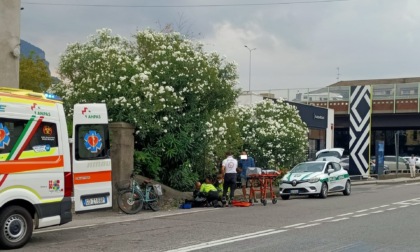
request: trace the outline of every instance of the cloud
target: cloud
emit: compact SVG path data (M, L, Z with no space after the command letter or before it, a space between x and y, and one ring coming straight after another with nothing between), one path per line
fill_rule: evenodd
M367 1L350 1L315 4L298 4L242 7L170 8L120 8L68 7L37 5L24 5L25 9L22 13L21 32L23 38L43 49L52 68L58 67L59 54L63 53L68 43L83 42L99 28L111 28L114 33L127 37L139 30L149 27L159 29L167 24L171 24L178 30L202 41L206 50L215 51L227 56L228 60L237 62L241 88L247 90L249 85L249 52L243 45L258 49L252 52L251 71L251 89L282 89L308 87L321 87L334 83L337 79L337 67L339 67L342 80L381 78L418 77L418 62L420 35L420 2L415 0L402 0L394 1L371 0ZM117 3L123 5L139 5L138 1L130 0L122 0ZM115 4L115 0L101 1L91 0L91 4ZM202 2L179 0L177 5L207 3ZM160 1L156 4L174 4L170 1ZM213 1L214 4L230 3L225 1ZM85 2L72 0L64 3L74 3ZM250 0L249 3L258 3Z

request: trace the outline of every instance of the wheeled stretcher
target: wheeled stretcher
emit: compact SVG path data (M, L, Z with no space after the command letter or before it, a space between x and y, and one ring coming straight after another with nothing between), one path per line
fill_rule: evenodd
M281 173L279 171L269 170L262 170L259 168L254 172L250 172L247 176L250 183L249 202L252 202L252 198L256 198L256 192L260 192L261 202L264 206L267 204L267 192L270 194L271 200L273 204L277 204L277 200L275 192L273 190L273 185L274 181L278 178Z

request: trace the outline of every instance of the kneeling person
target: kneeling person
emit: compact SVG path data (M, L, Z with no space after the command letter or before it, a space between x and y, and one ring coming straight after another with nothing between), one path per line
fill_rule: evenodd
M212 181L210 177L208 177L205 179L205 183L202 184L200 188L200 193L201 193L207 198L207 202L213 204L213 206L217 207L218 205L218 191L215 186L211 183Z

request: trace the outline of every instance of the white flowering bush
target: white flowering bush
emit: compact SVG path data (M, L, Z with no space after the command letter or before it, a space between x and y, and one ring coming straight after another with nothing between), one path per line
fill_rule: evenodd
M193 181L206 164L208 145L215 145L204 138L209 128L207 122L230 109L234 104L239 92L235 87L237 80L236 65L217 54L204 52L201 44L192 41L177 33L162 33L149 30L140 31L133 35L132 40L113 35L110 29L101 29L84 43L76 43L69 45L60 60L59 73L64 82L54 86L50 90L63 98L68 117L71 121L73 104L79 102L102 102L107 104L110 121L123 121L133 124L136 128L136 167L144 174L182 190L190 189ZM184 185L178 176L189 174L191 178L184 178ZM220 125L214 125L218 130Z
M247 149L249 154L255 158L257 167L274 168L289 167L301 161L305 160L307 156L308 140L308 130L306 125L301 119L295 106L293 106L281 100L274 102L271 100L264 100L263 102L250 106L241 106L237 107L231 111L232 115L236 115L243 142L243 149Z
M203 140L208 140L207 151L210 164L218 164L220 160L224 158L225 151L230 150L237 155L243 150L247 150L249 154L255 158L258 167L279 169L292 166L297 163L303 161L307 158L308 140L308 130L306 125L301 119L295 106L293 106L281 100L274 102L269 99L251 106L240 106L234 107L225 114L215 114L206 124L207 128Z
M239 153L244 143L242 137L241 132L239 128L239 121L236 115L230 110L225 113L221 113L215 114L206 122L206 130L202 138L202 140L206 142L206 152L207 154L205 162L206 174L210 174L217 173L221 166L221 161L226 157L225 154L228 151L233 151L235 155Z

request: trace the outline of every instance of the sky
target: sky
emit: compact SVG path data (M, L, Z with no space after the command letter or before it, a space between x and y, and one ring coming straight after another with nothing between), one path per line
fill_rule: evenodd
M138 30L150 28L160 31L165 25L170 24L178 31L204 44L204 49L210 52L214 51L226 56L227 60L238 63L239 82L238 87L246 91L278 90L326 87L340 80L383 79L390 78L419 77L420 35L420 1L416 0L235 0L90 0L21 0L21 38L44 50L52 73L56 73L60 57L69 43L84 42L100 28L111 28L114 34L129 38ZM251 49L256 48L250 52L245 46Z

